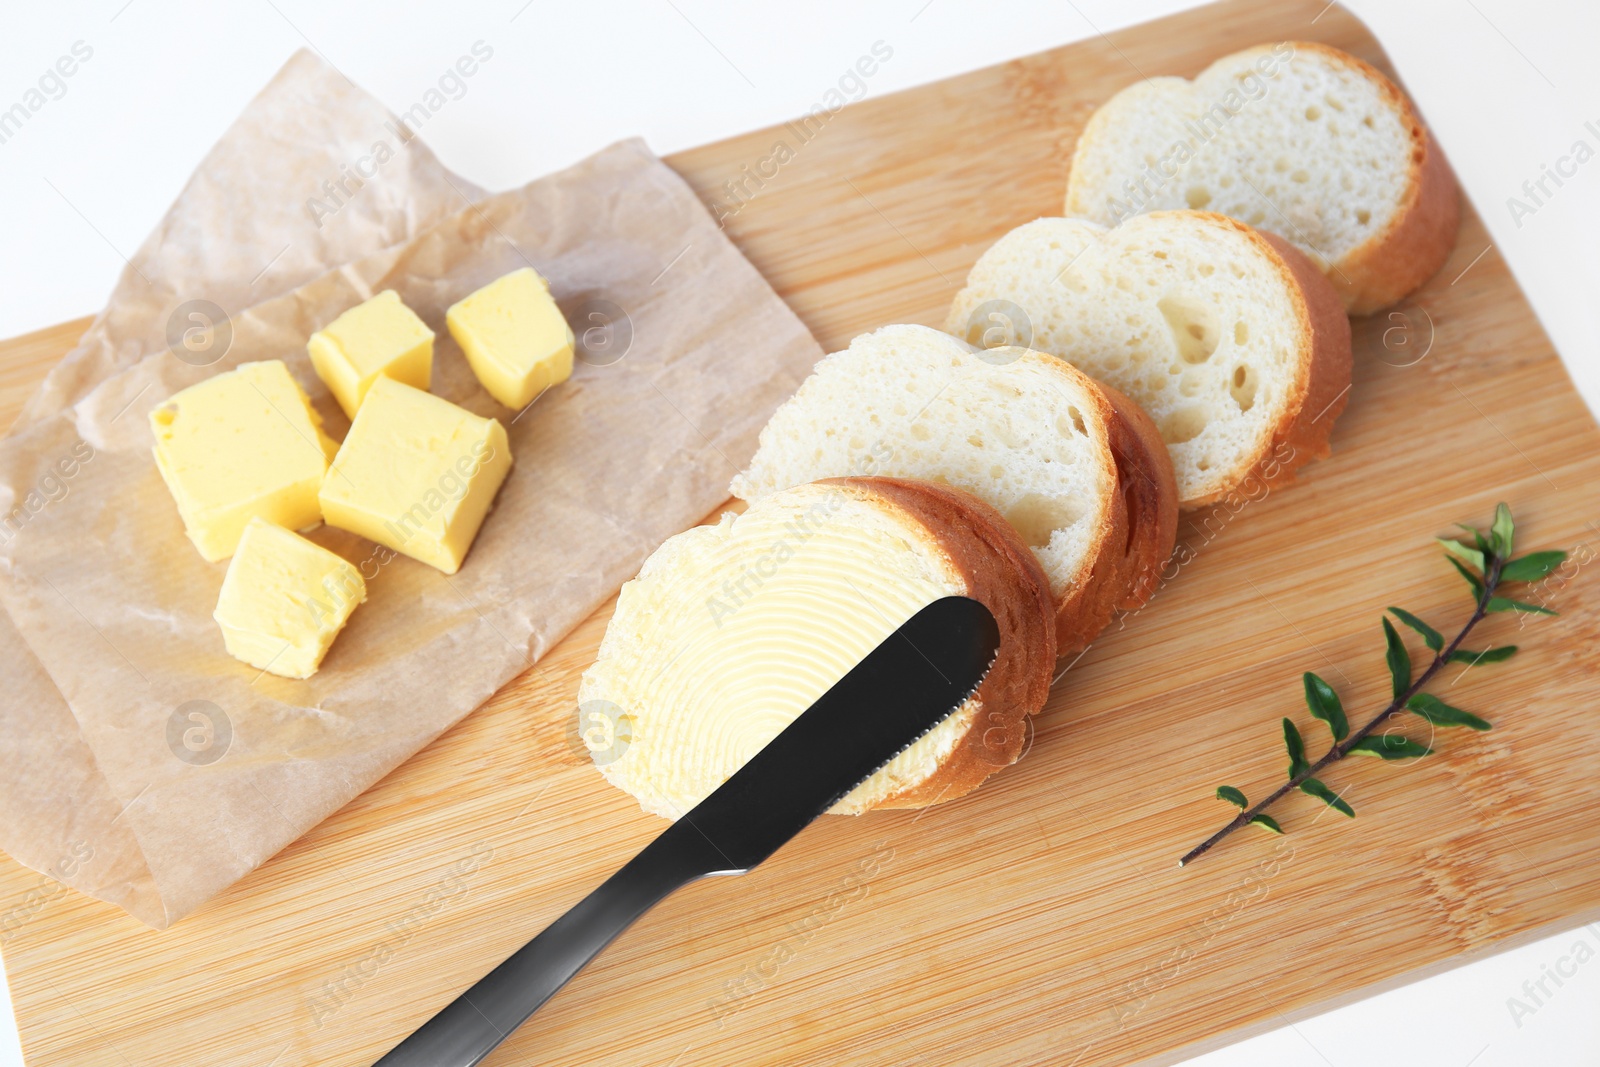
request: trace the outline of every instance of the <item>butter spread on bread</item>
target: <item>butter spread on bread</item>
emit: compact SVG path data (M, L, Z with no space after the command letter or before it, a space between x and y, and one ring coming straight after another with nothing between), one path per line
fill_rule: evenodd
M1124 393L1150 414L1172 458L1181 506L1192 509L1220 500L1253 477L1270 486L1290 479L1298 466L1328 453L1328 438L1347 397L1351 372L1350 326L1332 286L1298 250L1280 239L1223 216L1207 212L1169 211L1137 216L1110 230L1088 220L1044 218L1010 231L980 257L949 311L944 328L959 337L985 328L983 308L1004 300L1026 324L1032 347L1062 357L1087 374Z
M967 595L989 606L1002 631L999 655L976 692L952 715L840 801L834 813L856 813L880 807L919 807L959 797L1020 756L1029 733L1025 719L1040 709L1048 693L1055 656L1053 603L1038 561L999 515L975 498L938 485L882 478L845 478L798 486L764 498L739 515L687 531L664 542L622 589L595 662L584 675L579 690L579 709L602 704L630 724L628 745L599 770L653 813L675 819L707 796L920 608L947 595Z

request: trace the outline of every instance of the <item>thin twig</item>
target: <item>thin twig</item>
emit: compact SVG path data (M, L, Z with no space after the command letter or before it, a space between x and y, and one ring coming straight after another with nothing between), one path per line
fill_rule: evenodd
M1496 591L1505 560L1496 553L1488 557L1481 591L1472 615L1453 640L1435 654L1434 659L1415 681L1367 724L1330 748L1327 753L1292 777L1264 800L1243 811L1229 823L1180 859L1179 865L1184 866L1208 851L1224 837L1249 824L1259 814L1331 763L1341 759L1385 721L1404 710L1412 697L1421 692L1443 666L1448 663L1461 643L1488 612L1488 606Z

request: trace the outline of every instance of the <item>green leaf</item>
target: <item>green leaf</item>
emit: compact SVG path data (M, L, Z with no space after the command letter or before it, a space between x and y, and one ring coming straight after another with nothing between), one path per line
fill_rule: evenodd
M1313 673L1307 671L1303 676L1305 699L1312 716L1328 724L1335 742L1342 741L1349 733L1348 721L1339 698L1334 690L1323 680Z
M1393 694L1396 699L1400 698L1411 685L1411 665L1409 654L1395 629L1385 616L1382 621L1386 640L1386 658L1391 675Z
M1242 809L1248 808L1248 801L1244 793L1235 787L1225 785L1218 787L1215 794L1216 798L1229 802Z
M1292 721L1285 716L1282 721L1285 745L1290 762L1288 774L1291 779L1309 766L1305 758L1305 752L1303 740L1298 730Z
M1502 502L1497 505L1495 516L1491 528L1491 543L1495 554L1502 559L1508 559L1512 552L1514 536L1514 526L1511 512L1507 504Z
M1409 710L1435 725L1444 726L1463 726L1482 731L1491 730L1491 724L1482 718L1447 704L1435 696L1425 693L1419 693L1412 696L1406 706Z
M1457 570L1473 589L1475 597L1482 597L1484 590L1483 581L1454 558L1447 557L1448 561Z
M1444 639L1441 633L1436 630L1419 617L1402 609L1391 607L1387 609L1406 625L1423 637L1427 647L1436 652L1441 651L1444 644Z
M1525 614L1534 614L1552 616L1557 615L1557 611L1541 606L1502 597L1491 597L1486 606L1486 611L1490 613L1513 611Z
M1257 814L1249 820L1250 824L1259 826L1277 835L1282 835L1284 832L1280 825L1272 818L1265 814Z
M1564 561L1567 555L1564 551L1555 550L1533 553L1506 563L1501 572L1501 580L1508 582L1531 582L1543 579Z
M1355 815L1352 807L1318 779L1308 778L1298 786L1302 792L1321 800L1330 807L1353 819Z
M1517 652L1519 646L1512 645L1493 648L1481 652L1477 652L1458 648L1449 657L1449 662L1463 662L1471 664L1501 662L1508 659Z
M1431 754L1432 750L1426 746L1397 734L1387 734L1380 736L1370 736L1349 747L1348 752L1376 756L1385 760L1396 760L1421 757Z
M1481 551L1467 547L1457 540L1446 538L1438 538L1439 543L1454 557L1470 565L1481 572L1485 570L1485 554Z
M1472 534L1475 543L1478 550L1486 554L1490 552L1492 547L1489 541L1482 532L1477 528L1464 523L1457 523L1458 527Z

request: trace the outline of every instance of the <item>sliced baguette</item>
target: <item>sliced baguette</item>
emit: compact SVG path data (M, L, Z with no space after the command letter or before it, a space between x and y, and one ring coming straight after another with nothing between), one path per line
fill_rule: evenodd
M1219 214L1183 211L1142 214L1110 231L1088 220L1045 218L1012 230L980 257L951 308L944 328L971 341L987 331L994 308L1004 308L1032 348L1063 357L1084 372L1126 395L1148 412L1172 456L1181 508L1195 508L1221 500L1253 474L1269 486L1286 481L1302 463L1327 454L1329 433L1346 400L1351 374L1350 326L1328 281L1293 246Z
M1112 226L1132 215L1159 209L1189 208L1216 211L1271 232L1294 244L1331 279L1349 313L1361 315L1395 304L1439 270L1453 246L1460 212L1455 182L1446 161L1403 92L1374 67L1337 49L1307 41L1253 47L1218 60L1195 78L1159 77L1136 83L1114 96L1091 117L1077 143L1067 187L1064 213Z
M857 813L874 808L923 806L959 797L1020 756L1027 734L1025 719L1043 707L1054 664L1053 602L1038 562L999 515L975 498L938 485L883 478L845 478L804 485L767 497L741 514L673 536L646 560L637 578L624 585L595 662L579 684L580 706L629 723L627 747L599 768L610 782L634 796L646 811L675 819L716 788L918 609L945 595L968 595L989 607L1001 627L1000 651L979 689L957 712L840 801L834 813Z
M1020 348L981 349L929 327L895 324L855 338L847 350L827 356L762 430L756 455L729 487L733 495L751 504L795 485L828 477L869 474L930 480L970 492L1003 514L1039 559L1056 600L1058 653L1071 655L1091 642L1118 610L1135 610L1152 595L1176 534L1177 494L1171 462L1152 422L1138 406L1053 356Z

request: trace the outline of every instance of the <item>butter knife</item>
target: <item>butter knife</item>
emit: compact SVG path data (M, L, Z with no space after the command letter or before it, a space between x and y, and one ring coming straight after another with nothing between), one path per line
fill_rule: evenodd
M721 786L662 833L615 874L381 1058L374 1067L473 1067L491 1052L632 922L672 892L704 876L748 873L869 776L943 720L975 690L999 649L998 625L985 606L965 597L946 597L925 607L884 641Z

